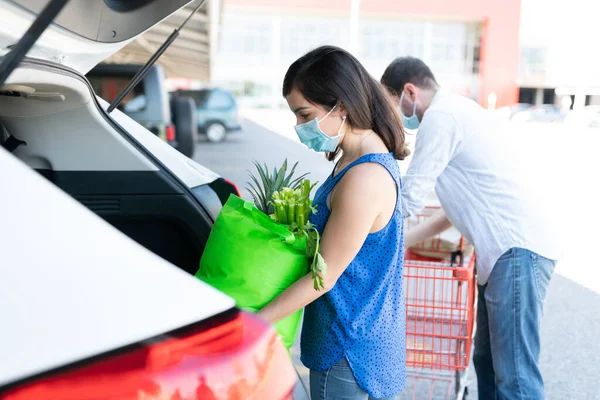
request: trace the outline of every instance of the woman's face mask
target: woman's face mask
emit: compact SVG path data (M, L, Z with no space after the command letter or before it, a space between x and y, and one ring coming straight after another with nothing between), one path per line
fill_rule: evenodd
M347 116L342 116L342 122L336 136L329 136L323 132L318 123L326 119L335 109L338 106L336 105L321 119L316 118L313 120L306 123L295 126L295 129L299 138L302 143L311 149L318 152L334 152L337 150L343 135L341 132Z

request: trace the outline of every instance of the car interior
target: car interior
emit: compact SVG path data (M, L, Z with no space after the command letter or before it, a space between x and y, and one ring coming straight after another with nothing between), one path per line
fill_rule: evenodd
M145 247L189 273L193 274L198 270L199 261L213 223L213 217L185 185L130 135L126 134L100 107L87 80L78 73L40 61L26 60L13 74L8 85L0 86L0 144L12 154L115 227Z

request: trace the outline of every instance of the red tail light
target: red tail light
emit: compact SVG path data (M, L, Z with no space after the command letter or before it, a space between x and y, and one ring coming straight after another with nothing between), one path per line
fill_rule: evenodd
M241 197L241 193L237 185L232 182L228 180L223 178L223 180L233 188L234 192L238 197Z
M174 125L168 125L166 128L166 137L168 142L170 142L175 141L176 137L176 133Z
M158 343L145 344L90 362L19 385L0 395L1 400L30 400L34 399L79 400L198 399L288 399L295 382L295 374L288 355L273 329L249 314L241 313L230 321L207 330L196 331L192 328L183 333L177 333Z

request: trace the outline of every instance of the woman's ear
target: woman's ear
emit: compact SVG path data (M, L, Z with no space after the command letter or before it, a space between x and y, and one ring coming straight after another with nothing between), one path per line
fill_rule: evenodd
M338 112L341 118L347 118L348 112L348 111L344 104L340 102L340 104Z

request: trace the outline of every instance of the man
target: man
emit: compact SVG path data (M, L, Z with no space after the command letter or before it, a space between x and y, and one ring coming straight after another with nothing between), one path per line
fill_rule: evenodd
M384 73L382 81L399 105L405 128L418 130L414 155L403 181L402 197L405 216L415 215L423 208L425 199L434 188L444 211L406 234L406 247L454 226L476 247L479 294L474 357L480 399L544 399L544 386L539 367L540 341L540 326L546 292L558 257L556 240L539 203L535 203L535 194L529 191L529 182L523 180L524 172L515 168L514 146L497 130L489 112L471 100L442 90L430 69L423 61L409 56L394 60Z

